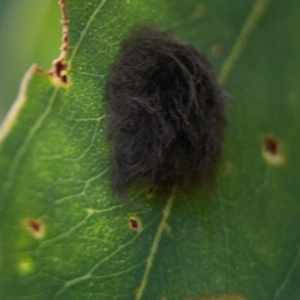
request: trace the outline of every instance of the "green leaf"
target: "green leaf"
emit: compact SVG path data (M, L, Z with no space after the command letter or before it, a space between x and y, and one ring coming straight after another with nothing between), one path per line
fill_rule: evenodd
M66 61L68 85L61 82L65 72L47 74L35 67L27 72L19 97L1 129L0 170L1 193L0 198L0 299L133 299L166 300L201 299L218 300L298 299L300 292L300 192L298 181L300 168L299 109L300 41L298 37L298 17L300 2L296 0L279 1L189 0L185 1L173 0L92 0L86 1L68 0L66 6L68 33L68 47L54 67ZM223 162L219 173L217 189L209 197L200 191L188 194L181 201L174 195L169 199L162 199L158 202L144 195L135 195L134 204L122 203L112 195L105 130L106 126L104 94L108 68L113 61L121 41L128 36L133 27L155 23L161 29L172 28L181 39L203 49L209 56L219 74L219 80L231 96L228 112L229 127L226 133Z

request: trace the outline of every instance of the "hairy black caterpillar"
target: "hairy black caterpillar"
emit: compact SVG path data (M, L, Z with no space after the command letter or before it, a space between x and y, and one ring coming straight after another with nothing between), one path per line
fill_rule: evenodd
M198 185L211 185L215 180L215 175L221 154L223 129L226 125L225 112L226 100L224 94L219 87L211 65L205 55L193 46L181 43L169 31L163 31L153 28L142 28L122 43L118 57L111 67L108 80L106 96L110 112L109 139L113 141L112 158L112 166L115 190L119 193L124 193L131 185L136 183L152 187L157 191L170 192L173 186L186 189Z

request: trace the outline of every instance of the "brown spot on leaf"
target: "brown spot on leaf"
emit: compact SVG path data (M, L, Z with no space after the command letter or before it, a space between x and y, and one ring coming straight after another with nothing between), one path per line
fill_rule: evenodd
M273 138L270 137L265 139L265 145L266 151L267 151L272 155L278 155L279 150L278 143L274 138Z
M27 229L35 238L40 239L44 237L45 231L45 226L43 221L39 219L37 220L30 218L25 220L25 225Z
M58 79L60 79L60 81L62 84L66 84L68 83L68 79L66 73L67 67L67 63L62 62L61 60L57 60L53 65L53 69L51 75L51 76L55 76Z
M135 231L139 231L138 232L142 229L142 224L140 219L136 217L132 216L130 216L128 220L128 224L129 228Z
M263 157L270 163L276 165L282 164L284 162L284 158L282 152L282 146L278 139L272 135L270 134L268 135L263 136L262 141L262 149Z
M28 223L29 226L32 230L33 231L36 233L39 233L41 229L41 223L37 221L33 220L29 220Z

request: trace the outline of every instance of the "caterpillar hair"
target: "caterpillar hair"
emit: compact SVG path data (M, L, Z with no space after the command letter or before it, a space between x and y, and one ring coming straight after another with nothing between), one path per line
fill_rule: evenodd
M218 85L212 66L205 55L194 46L182 43L169 31L161 31L155 28L144 28L135 32L121 44L121 49L115 61L110 68L106 93L106 99L108 104L110 118L108 139L112 141L112 152L111 157L114 187L118 194L127 193L129 188L134 184L141 184L162 192L170 192L173 186L184 189L189 189L196 185L203 186L210 186L214 184L218 165L220 160L222 145L222 134L226 124L225 112L226 102L226 97Z

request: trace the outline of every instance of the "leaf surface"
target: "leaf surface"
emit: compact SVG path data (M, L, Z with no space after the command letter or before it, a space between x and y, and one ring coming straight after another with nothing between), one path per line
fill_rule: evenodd
M0 235L0 299L133 299L160 300L209 299L260 300L298 299L300 291L300 191L298 184L300 166L299 109L300 41L298 37L298 15L300 2L295 0L279 1L258 0L232 1L127 0L121 1L109 0L68 0L65 9L65 20L68 27L67 51L60 59L68 64L67 75L68 85L64 86L60 79L33 68L27 74L19 98L1 130L0 169ZM212 196L207 197L200 191L188 194L180 202L172 197L158 203L145 195L135 195L134 204L122 203L114 197L111 188L107 143L105 138L106 118L104 95L108 69L116 54L120 43L136 26L154 24L162 29L172 28L181 39L197 46L207 53L219 74L219 80L231 96L228 112L229 124L225 139L224 156L218 179L218 185Z

